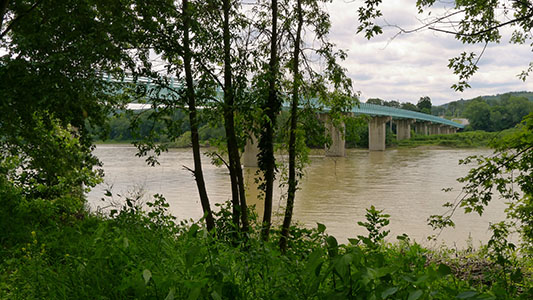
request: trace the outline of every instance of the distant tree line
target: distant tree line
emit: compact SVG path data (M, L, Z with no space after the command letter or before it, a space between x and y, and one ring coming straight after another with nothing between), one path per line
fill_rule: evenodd
M533 92L511 92L500 95L486 96L482 96L472 99L455 101L438 106L432 106L431 99L427 96L421 97L416 105L408 102L402 103L396 100L389 101L376 98L369 98L366 103L398 108L430 114L450 119L457 118L467 118L470 124L465 130L498 131L511 128L515 126L521 121L523 117L533 111Z
M102 140L113 142L130 142L144 139L153 133L157 134L156 142L169 142L172 138L167 135L168 130L167 123L160 120L149 119L147 114L143 114L139 112L130 112L126 113L118 112L109 117L108 123L103 126L92 126L88 124L89 131L94 141ZM191 128L188 116L183 110L176 110L172 115L172 120L176 127L175 131L179 138L170 146L183 147L187 147L191 145L190 140L190 132ZM198 133L200 141L204 144L225 138L224 130L222 125L215 122L200 121ZM139 125L135 128L132 128L133 121Z
M396 100L387 101L379 98L371 98L366 101L366 103L397 108L408 110L430 114L432 113L432 105L430 97L425 96L420 98L417 104L415 105L409 102L402 103Z
M498 131L514 127L521 121L523 117L533 111L533 93L529 92L517 92L493 96L482 96L472 99L455 101L439 106L433 107L432 114L443 116L449 118L464 118L468 119L470 124L467 129L475 130Z

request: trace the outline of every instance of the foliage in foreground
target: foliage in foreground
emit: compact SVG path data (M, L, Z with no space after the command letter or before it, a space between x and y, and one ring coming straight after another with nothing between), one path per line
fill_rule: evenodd
M471 278L458 278L442 259L431 259L435 254L401 235L397 244L385 244L384 239L389 232L382 230L388 223L388 216L373 207L367 210L366 222L358 222L369 230L368 236L359 236L346 245L340 244L331 236L325 234L325 226L321 224L314 230L292 227L288 251L284 256L279 252L277 242L280 233L276 232L270 242L264 243L259 237L260 225L253 226L248 238L235 242L231 222L231 211L223 207L217 214L217 230L213 235L207 232L201 223L178 223L166 213L168 205L161 196L156 196L145 213L129 198L124 208L108 217L89 214L78 206L60 207L53 202L26 198L5 180L0 183L0 242L0 299L120 299L131 298L154 299L451 299L495 299L526 298L533 293L530 277L515 278L506 285L499 284L500 278L487 276L488 280L481 283ZM490 262L489 274L495 267L495 262Z

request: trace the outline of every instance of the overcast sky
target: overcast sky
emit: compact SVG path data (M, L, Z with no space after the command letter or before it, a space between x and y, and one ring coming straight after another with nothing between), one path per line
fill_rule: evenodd
M516 91L533 91L533 75L524 83L515 76L526 68L533 59L533 53L529 45L517 45L508 43L510 30L505 31L501 43L490 45L486 50L479 64L480 68L470 81L471 88L463 92L454 92L450 86L458 81L458 77L447 67L449 58L454 57L464 51L481 51L482 45L463 45L451 35L428 30L400 36L391 41L390 40L399 30L391 27L384 28L384 34L369 41L361 34L356 35L357 25L357 7L362 4L361 0L350 3L344 0L334 0L328 7L332 22L330 40L340 48L348 51L348 59L342 64L347 68L349 75L354 81L354 89L361 92L362 100L377 97L382 99L416 103L421 96L429 96L435 106L462 98L467 99L482 95L488 95ZM424 16L418 15L414 0L385 0L382 8L383 18L377 23L384 24L396 24L407 30L419 27ZM439 12L434 10L433 15Z

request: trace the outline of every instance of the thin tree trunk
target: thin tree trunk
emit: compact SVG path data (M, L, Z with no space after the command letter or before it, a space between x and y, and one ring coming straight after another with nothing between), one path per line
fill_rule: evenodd
M0 0L0 33L3 31L2 28L3 23L5 14L6 14L7 8L9 1L10 0Z
M297 10L298 22L296 36L294 43L293 62L293 82L292 99L290 116L291 120L290 124L289 149L289 166L288 189L287 203L282 227L280 240L279 244L281 253L286 253L287 247L288 235L293 213L295 195L298 182L296 178L296 136L298 112L299 92L300 83L299 64L299 56L300 50L301 34L303 23L303 17L301 4L301 0L297 0Z
M234 114L234 101L235 95L232 80L231 55L231 40L229 24L231 4L229 0L223 0L223 13L224 17L223 30L224 56L224 115L227 144L229 160L229 167L231 183L233 211L233 221L236 227L239 228L239 216L242 223L242 231L247 232L249 227L243 177L240 162L239 150L235 131Z
M264 130L259 142L260 154L259 165L264 174L265 180L265 188L264 211L262 229L262 237L264 241L268 240L270 231L272 210L273 189L273 185L275 177L275 160L274 153L273 136L277 115L281 107L278 102L276 90L276 82L278 62L277 51L277 27L278 9L277 0L272 0L271 4L272 16L271 43L271 48L269 66L269 75L268 79L269 83L269 90L268 98L263 108L266 114L267 118L263 125Z
M190 48L189 29L190 31L190 13L188 0L182 0L183 20L183 45L184 49L183 54L184 66L186 78L186 94L188 102L190 124L191 130L191 139L193 151L194 167L194 174L204 215L206 219L207 230L211 231L215 227L213 216L210 207L209 199L207 194L201 163L200 146L198 132L198 124L196 107L196 103L191 66L191 60L192 54Z

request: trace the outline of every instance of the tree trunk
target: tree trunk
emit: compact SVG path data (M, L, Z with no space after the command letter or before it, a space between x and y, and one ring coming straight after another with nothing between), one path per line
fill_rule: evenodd
M6 13L9 0L0 0L0 33L3 32L2 25L3 25L4 17Z
M287 203L282 227L279 245L282 253L286 253L290 225L292 219L295 195L298 182L296 178L296 136L298 112L299 92L300 83L299 64L300 46L301 34L303 23L303 16L301 4L301 0L297 0L297 12L298 22L296 36L294 43L293 62L293 80L292 99L290 116L289 145L289 166L288 189Z
M229 22L231 5L230 0L223 0L223 13L224 17L223 30L224 56L224 104L223 108L224 114L225 128L229 161L229 168L231 183L233 211L233 221L236 227L239 228L239 216L242 223L242 231L247 232L249 227L243 177L239 153L238 144L235 131L234 114L234 109L235 95L232 80L231 55L231 40Z
M191 66L191 60L192 54L190 48L189 32L190 28L190 14L188 0L182 0L183 20L183 49L183 56L186 79L186 95L188 103L192 146L193 150L194 168L194 175L198 190L203 211L206 221L207 228L210 232L214 227L214 221L210 206L209 200L206 189L201 163L200 146L198 132L198 124L196 107L196 103Z
M273 139L273 135L276 122L276 118L281 106L278 102L276 90L276 81L278 64L277 49L277 25L278 9L277 0L272 0L271 4L272 16L271 43L271 48L269 66L269 74L268 79L269 83L268 94L268 98L263 108L267 118L263 125L263 131L259 143L260 152L259 157L259 166L264 173L265 183L264 192L265 192L263 221L262 228L262 236L263 240L268 241L271 224L273 189L273 185L275 178L275 163Z

